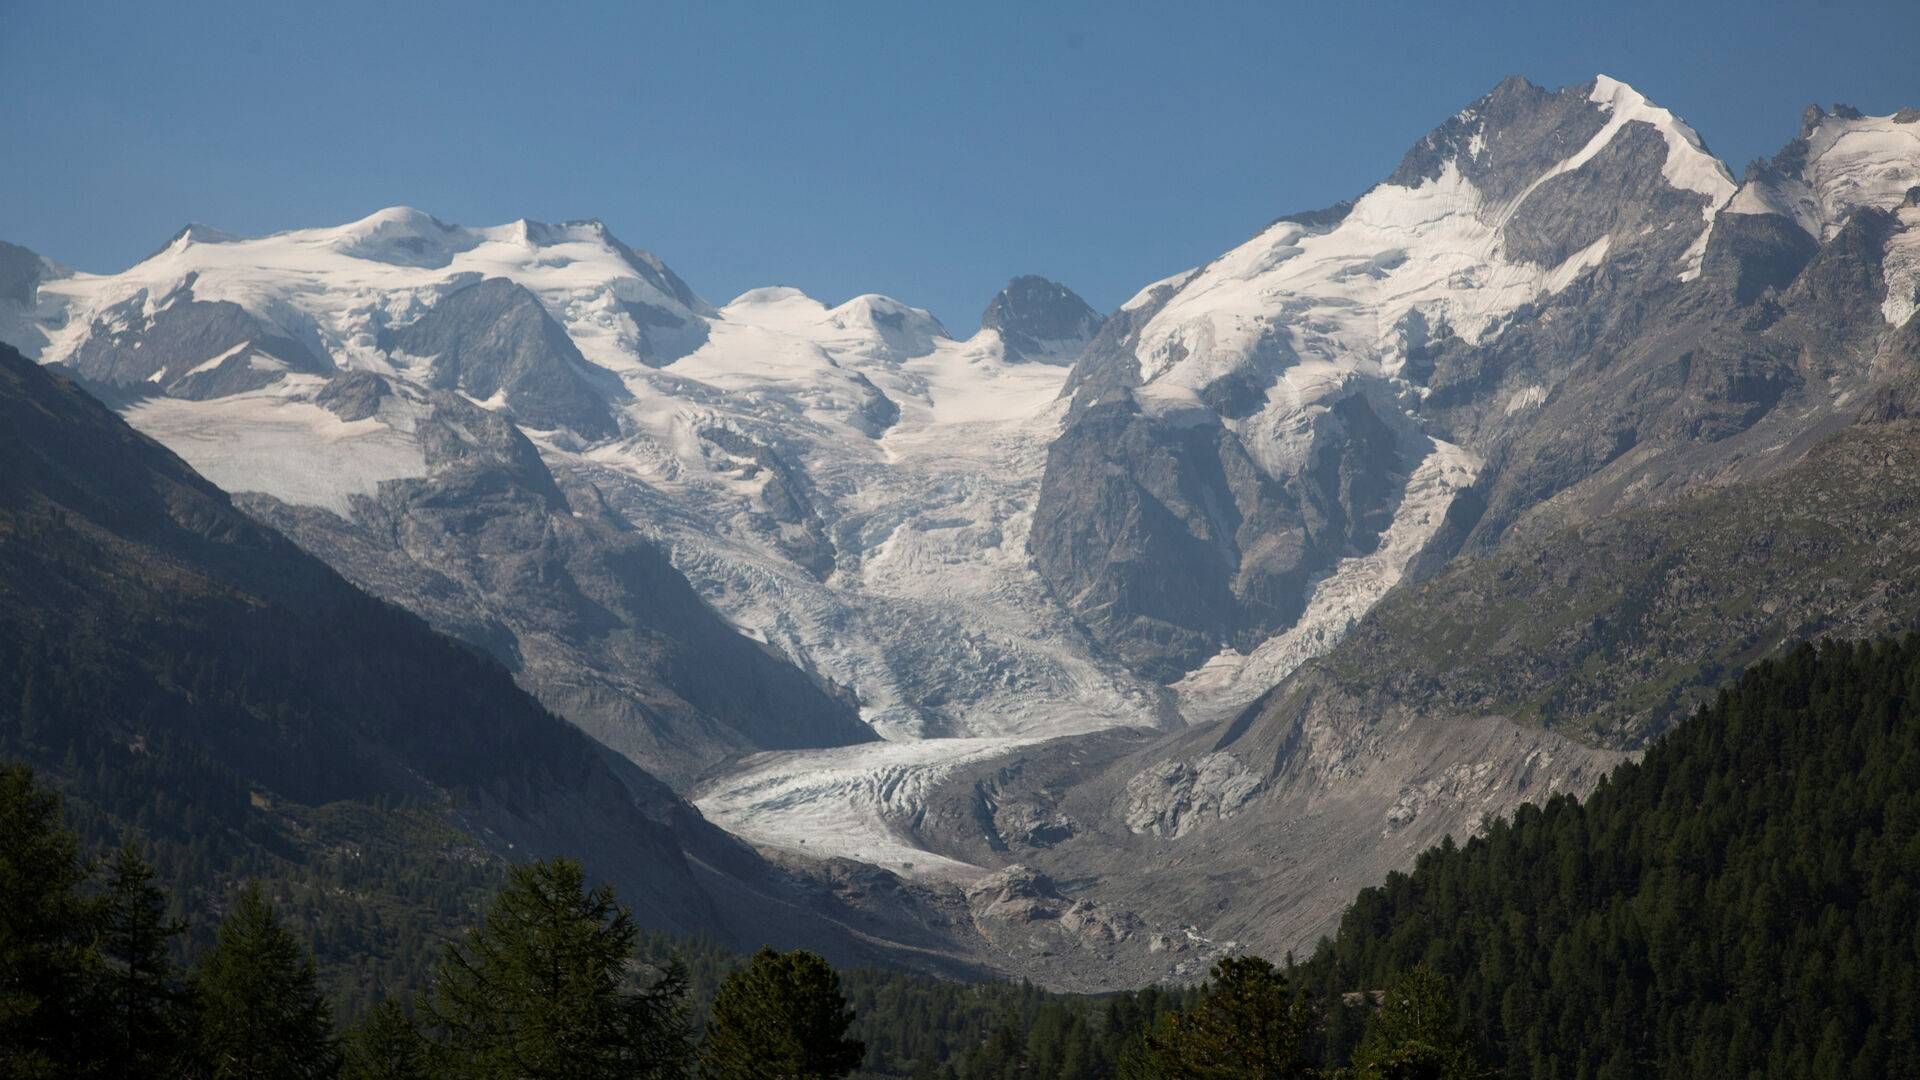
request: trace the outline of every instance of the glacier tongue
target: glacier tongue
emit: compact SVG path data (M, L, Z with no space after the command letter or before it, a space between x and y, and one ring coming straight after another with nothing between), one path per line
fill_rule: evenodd
M937 784L958 767L991 759L1042 740L1037 737L983 737L884 742L826 750L761 754L742 761L737 771L697 792L694 801L703 814L726 830L765 845L819 858L847 858L879 865L902 875L969 882L987 873L987 869L929 852L907 839L901 827L918 813Z

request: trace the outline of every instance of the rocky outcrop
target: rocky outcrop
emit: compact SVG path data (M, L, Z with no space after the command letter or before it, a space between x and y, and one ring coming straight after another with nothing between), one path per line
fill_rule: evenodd
M30 359L37 359L50 334L64 328L65 316L57 312L43 313L40 309L40 286L47 280L65 275L67 271L29 249L0 241L0 341L16 346Z
M151 389L173 397L201 400L250 391L274 383L290 372L319 373L331 371L332 363L317 356L304 345L275 330L238 305L227 301L194 300L191 275L180 287L162 297L150 298L144 290L95 319L83 341L63 363L85 381L119 389Z
M1306 422L1314 435L1313 452L1292 474L1275 475L1254 458L1242 435L1209 413L1170 419L1149 415L1125 396L1082 410L1050 448L1030 542L1036 562L1055 594L1095 637L1137 672L1170 683L1227 646L1244 650L1292 624L1304 608L1312 578L1342 557L1371 551L1390 518L1399 485L1414 464L1402 441L1362 395L1344 397ZM1230 410L1235 389L1216 383L1217 401Z
M1190 761L1172 760L1161 761L1135 774L1126 784L1122 819L1131 831L1178 838L1207 822L1230 818L1260 792L1264 781L1230 753L1218 750Z
M989 304L981 318L981 327L999 333L1006 357L1010 362L1072 363L1100 329L1105 320L1069 288L1035 275L1015 277Z
M769 536L789 557L819 578L825 578L835 568L835 549L824 522L816 511L805 474L790 464L773 446L729 427L714 425L701 428L698 435L721 455L739 461L736 473L743 480L760 482L752 524ZM897 406L891 415L897 417Z
M29 249L0 241L0 301L9 302L25 309L32 305L36 288L46 271L45 261Z
M506 278L491 278L449 294L418 320L392 331L386 344L394 351L428 361L430 385L440 389L457 390L478 401L497 401L523 423L541 429L564 427L587 439L603 438L619 431L608 399L625 396L617 379L588 363L568 335L527 288Z

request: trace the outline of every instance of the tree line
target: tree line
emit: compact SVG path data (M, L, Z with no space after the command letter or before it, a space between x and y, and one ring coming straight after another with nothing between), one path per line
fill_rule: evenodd
M643 935L609 887L590 885L579 863L565 858L513 866L476 926L446 945L427 990L381 998L342 1028L317 975L315 961L257 882L234 889L209 945L188 965L177 959L185 922L168 914L169 898L135 844L92 861L62 820L61 803L24 765L0 765L0 1078L178 1077L193 1080L678 1080L760 1080L893 1075L970 1080L1003 1077L1101 1078L1470 1077L1478 1067L1443 984L1425 968L1409 972L1382 993L1349 1069L1322 1070L1323 1016L1289 971L1253 957L1223 959L1204 988L1082 998L1006 984L982 994L959 985L857 972L853 997L869 1004L894 1048L915 1045L920 1055L870 1063L846 985L831 965L811 952L762 950L747 959L728 961L711 994L696 997L687 965ZM1002 1014L938 1051L900 1035L953 1017L934 1002L997 1001Z

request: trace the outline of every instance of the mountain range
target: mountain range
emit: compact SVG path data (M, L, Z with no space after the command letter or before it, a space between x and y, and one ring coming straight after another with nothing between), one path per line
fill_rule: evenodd
M725 896L811 893L807 927L848 926L847 875L904 897L862 948L936 950L959 962L1090 988L1196 975L1222 951L1299 949L1331 929L1347 899L1432 844L1550 792L1582 793L1746 664L1810 635L1879 633L1914 621L1915 371L1920 343L1920 114L1810 108L1782 152L1735 177L1683 120L1605 76L1555 91L1512 77L1419 140L1378 185L1332 208L1282 216L1218 259L1150 284L1108 316L1053 281L1015 278L963 339L921 309L874 294L831 305L780 286L709 304L660 261L592 222L466 228L400 207L342 226L243 239L195 224L128 271L97 276L0 244L0 339L69 377L234 499L191 479L228 530L340 577L464 643L529 693L528 717L562 717L613 753L569 750L678 824L673 851L726 850Z

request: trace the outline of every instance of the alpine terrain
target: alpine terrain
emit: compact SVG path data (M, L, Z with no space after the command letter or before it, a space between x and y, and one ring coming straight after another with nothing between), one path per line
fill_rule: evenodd
M516 720L593 781L594 801L475 802L470 824L533 820L582 830L598 807L613 850L628 815L688 859L720 926L772 895L831 948L938 967L1001 970L1076 989L1199 979L1221 955L1310 949L1354 896L1436 844L1555 794L1583 795L1745 666L1811 636L1883 634L1919 617L1920 113L1809 108L1783 150L1735 175L1684 121L1625 83L1602 76L1554 91L1511 77L1422 137L1377 185L1327 209L1282 215L1235 249L1154 282L1104 317L1063 284L1018 276L964 332L884 295L829 302L774 285L716 304L597 221L465 227L397 207L339 226L241 238L196 224L123 273L89 275L0 243L0 339L94 394L152 442L114 435L194 491L196 536L244 537L344 597L353 585L465 643L523 688ZM29 369L11 382L84 412L78 391ZM602 759L548 729L549 711L613 752ZM393 751L393 781L433 757L409 741Z

